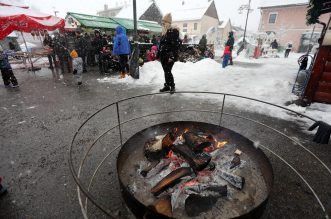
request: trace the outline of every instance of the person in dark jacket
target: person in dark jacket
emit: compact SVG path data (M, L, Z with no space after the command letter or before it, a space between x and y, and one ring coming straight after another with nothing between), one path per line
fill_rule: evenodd
M278 49L278 43L276 39L270 44L270 45L272 49Z
M107 41L102 37L99 30L95 30L94 32L95 34L94 41L93 39L92 46L94 47L95 51L95 60L98 64L100 73L102 72L102 56L103 46L104 48L107 44Z
M55 53L59 60L62 73L65 73L65 68L67 69L68 73L72 71L70 70L69 57L69 53L67 49L65 37L61 34L57 32L55 33L54 42L54 49Z
M54 45L52 37L50 36L47 30L44 31L45 36L44 39L43 44L46 48L48 51L48 55L47 55L49 62L50 65L49 68L52 69L55 67L56 67L56 62L54 49ZM53 65L54 62L54 67Z
M202 55L203 57L205 53L205 52L207 49L207 43L206 34L204 34L200 40L199 43L199 49Z
M18 87L18 83L16 78L14 75L10 64L8 58L9 55L13 56L15 54L11 51L6 52L4 51L3 51L1 47L0 48L0 68L3 80L5 86L10 86L10 82L12 85L12 87Z
M228 64L233 65L232 54L233 47L234 43L234 38L233 33L234 32L230 31L228 37L228 39L226 43L226 46L229 46L230 50L229 61L231 62Z
M83 62L83 72L87 72L86 65L86 59L87 47L87 43L79 30L78 29L75 33L76 35L74 49L78 54L78 56L82 58Z
M116 29L116 35L114 41L113 50L112 54L118 56L119 56L120 65L121 67L121 73L120 78L124 78L125 76L129 71L128 58L131 52L129 41L127 36L126 35L126 30L121 26L117 26Z
M165 79L164 87L159 91L162 92L170 91L171 94L175 92L175 87L174 78L172 72L172 68L174 64L178 59L178 53L181 43L182 43L179 37L179 33L178 29L174 28L171 27L172 19L171 13L167 13L162 19L162 35L160 40L158 56L159 57L164 71Z

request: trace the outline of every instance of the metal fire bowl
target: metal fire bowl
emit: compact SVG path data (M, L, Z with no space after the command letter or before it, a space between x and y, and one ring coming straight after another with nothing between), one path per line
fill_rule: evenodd
M169 218L152 210L134 196L127 187L130 185L130 178L128 168L127 170L129 160L138 157L133 155L138 153L141 154L141 159L143 159L143 148L146 141L151 138L155 137L155 133L160 134L167 133L172 128L177 128L181 130L188 128L192 131L200 131L211 134L224 136L231 144L233 144L252 160L259 168L262 174L267 190L267 194L263 194L263 198L260 203L256 203L255 208L250 210L246 213L237 217L238 218L259 218L262 214L265 208L273 183L273 170L269 160L262 151L261 149L255 147L252 141L241 135L229 129L208 123L196 122L185 122L182 121L178 122L174 122L164 123L147 128L137 133L128 140L123 146L118 154L117 165L117 171L123 197L127 205L138 218L142 218L145 215L152 215L152 218ZM145 193L150 191L141 191ZM139 161L135 161L136 165Z

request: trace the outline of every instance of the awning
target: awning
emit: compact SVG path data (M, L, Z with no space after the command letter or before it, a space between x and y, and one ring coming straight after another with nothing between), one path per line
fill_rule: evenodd
M59 18L51 15L46 14L29 9L26 9L14 6L0 6L0 39L4 38L12 32L15 31L30 32L34 30L38 30L42 29L53 30L64 27L64 19Z
M119 24L115 21L107 17L96 16L69 12L68 11L66 19L69 16L73 17L75 19L80 23L81 27L92 28L111 29L115 29L118 25Z

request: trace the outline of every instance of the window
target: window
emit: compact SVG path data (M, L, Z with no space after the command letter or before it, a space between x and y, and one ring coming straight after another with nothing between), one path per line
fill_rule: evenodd
M183 29L183 32L187 32L187 29Z
M268 23L270 24L274 24L276 22L277 14L278 13L270 13L269 16L269 22Z
M199 23L194 23L194 30L197 30L198 24Z
M187 27L187 23L183 23L183 28L186 27Z

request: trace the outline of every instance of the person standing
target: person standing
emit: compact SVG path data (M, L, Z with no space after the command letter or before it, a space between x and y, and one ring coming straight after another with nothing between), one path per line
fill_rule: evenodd
M278 47L278 44L276 38L270 45L272 49L276 49L277 51Z
M81 85L82 83L83 64L83 61L81 57L80 58L78 53L74 50L70 53L70 55L72 59L73 72L74 76L76 79L77 85Z
M55 33L54 44L54 49L55 53L59 60L62 73L65 73L65 67L70 73L69 55L69 53L66 47L66 42L65 37L61 34L57 32Z
M293 46L291 42L290 41L287 45L287 48L286 46L284 57L287 58L288 58L289 54L292 49Z
M3 51L2 47L0 47L0 68L3 80L5 87L10 86L10 82L11 83L13 88L18 87L18 83L16 78L13 73L12 68L9 62L8 57L9 55L13 56L13 53L9 54L9 53Z
M153 35L151 41L151 42L153 46L157 46L158 43L155 35Z
M125 76L129 71L128 58L131 52L129 41L127 36L126 35L126 30L121 26L117 26L116 29L116 35L114 41L113 50L112 54L118 56L119 56L119 60L121 68L120 77L121 78L125 78Z
M222 58L223 58L222 67L224 68L228 65L231 55L231 53L230 46L225 46L225 47Z
M82 58L83 64L83 71L84 73L87 72L86 65L86 61L87 43L85 41L84 37L82 37L81 32L78 30L75 32L76 36L74 44L74 48L78 54L78 56Z
M98 63L100 73L102 73L102 56L103 46L104 48L107 44L107 41L102 37L99 30L95 30L94 32L95 36L93 41L92 44L93 48L94 46L95 56L95 62Z
M199 43L199 49L203 57L204 55L205 57L205 52L207 49L207 43L206 34L204 34L200 40Z
M55 67L56 67L56 61L54 49L54 45L52 37L49 34L47 30L44 31L45 36L44 39L43 44L48 51L47 58L48 56L49 64L50 64L49 68L52 69ZM53 65L54 62L54 67Z
M228 37L228 39L226 43L226 46L229 46L230 52L229 57L230 65L233 65L232 54L233 47L234 43L234 38L233 33L234 32L230 31Z
M162 19L162 35L160 40L158 56L160 59L162 67L164 72L165 80L164 87L159 92L164 92L169 91L172 95L175 91L175 87L174 78L172 73L172 69L174 64L178 59L178 52L182 43L179 37L179 33L178 29L171 27L172 17L170 13L167 13Z

